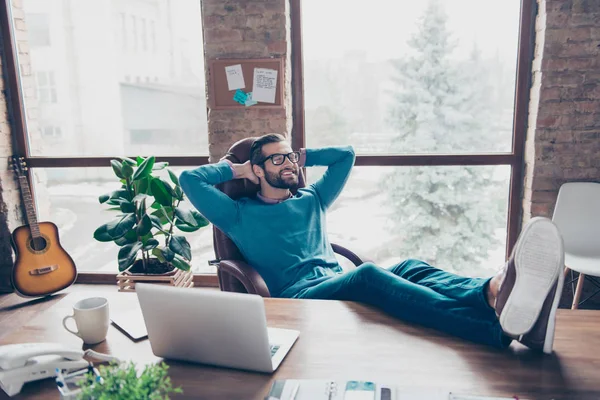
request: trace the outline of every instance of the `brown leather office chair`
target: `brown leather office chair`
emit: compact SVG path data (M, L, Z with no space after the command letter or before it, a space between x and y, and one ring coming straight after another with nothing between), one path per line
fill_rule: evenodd
M254 268L248 265L236 245L219 229L213 225L214 250L217 258L217 273L220 287L222 291L256 294L266 297L270 297L270 293L263 279ZM216 187L235 200L244 197L254 197L261 187L245 179L235 179L221 184ZM249 160L251 144L257 139L253 137L240 140L233 144L224 158L234 163L243 163ZM367 261L355 253L339 245L331 243L333 251L343 256L357 266ZM299 187L305 187L305 180L301 169L299 177Z

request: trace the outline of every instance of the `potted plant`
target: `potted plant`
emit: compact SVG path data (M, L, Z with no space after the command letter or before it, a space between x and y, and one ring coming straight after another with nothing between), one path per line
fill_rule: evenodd
M121 185L119 189L99 197L99 202L110 206L109 210L118 212L115 219L97 228L93 235L95 239L102 242L112 241L120 247L118 255L118 268L121 273L151 275L174 274L176 269L190 272L192 255L190 245L182 233L190 233L208 225L208 221L197 211L185 209L181 207L186 198L180 185L177 175L170 170L167 162L155 162L155 156L144 158L138 156L135 161L125 157L111 161L112 168ZM161 172L169 178L158 176Z
M119 364L101 365L98 369L98 376L89 371L76 385L79 389L77 395L77 399L112 400L148 400L169 399L169 393L184 393L180 387L173 388L171 380L168 374L168 367L164 362L146 365L138 377L134 363L130 362L126 364Z

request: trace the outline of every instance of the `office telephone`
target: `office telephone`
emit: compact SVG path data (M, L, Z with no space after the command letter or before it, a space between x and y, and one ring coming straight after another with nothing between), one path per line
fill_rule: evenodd
M104 361L120 361L115 357L89 350L84 351L78 348L57 343L46 343L34 343L12 344L0 346L0 387L7 395L12 396L20 392L24 383L47 378L56 377L59 372L64 374L89 367L91 363L84 359L84 355Z

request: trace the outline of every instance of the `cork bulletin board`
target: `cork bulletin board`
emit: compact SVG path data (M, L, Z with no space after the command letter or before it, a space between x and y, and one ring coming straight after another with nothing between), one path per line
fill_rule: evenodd
M283 85L284 71L283 67L284 63L282 58L264 58L260 59L218 59L209 61L209 96L211 109L238 109L251 108L272 109L283 108ZM226 67L231 67L236 65L241 65L245 87L242 91L247 92L252 92L254 83L253 81L255 68L262 68L277 71L274 103L270 103L260 101L255 104L248 107L234 100L234 95L237 90L229 90Z

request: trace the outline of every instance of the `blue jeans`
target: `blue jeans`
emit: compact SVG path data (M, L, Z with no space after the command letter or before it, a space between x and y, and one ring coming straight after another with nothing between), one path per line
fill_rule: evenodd
M306 287L291 297L297 298L343 300L361 302L378 308L404 321L432 328L468 340L500 348L506 348L512 340L504 335L493 308L489 306L486 296L487 285L491 278L468 278L449 273L433 267L422 261L408 259L388 269L381 268L371 263L366 263L349 272L335 276L318 279L313 286Z

